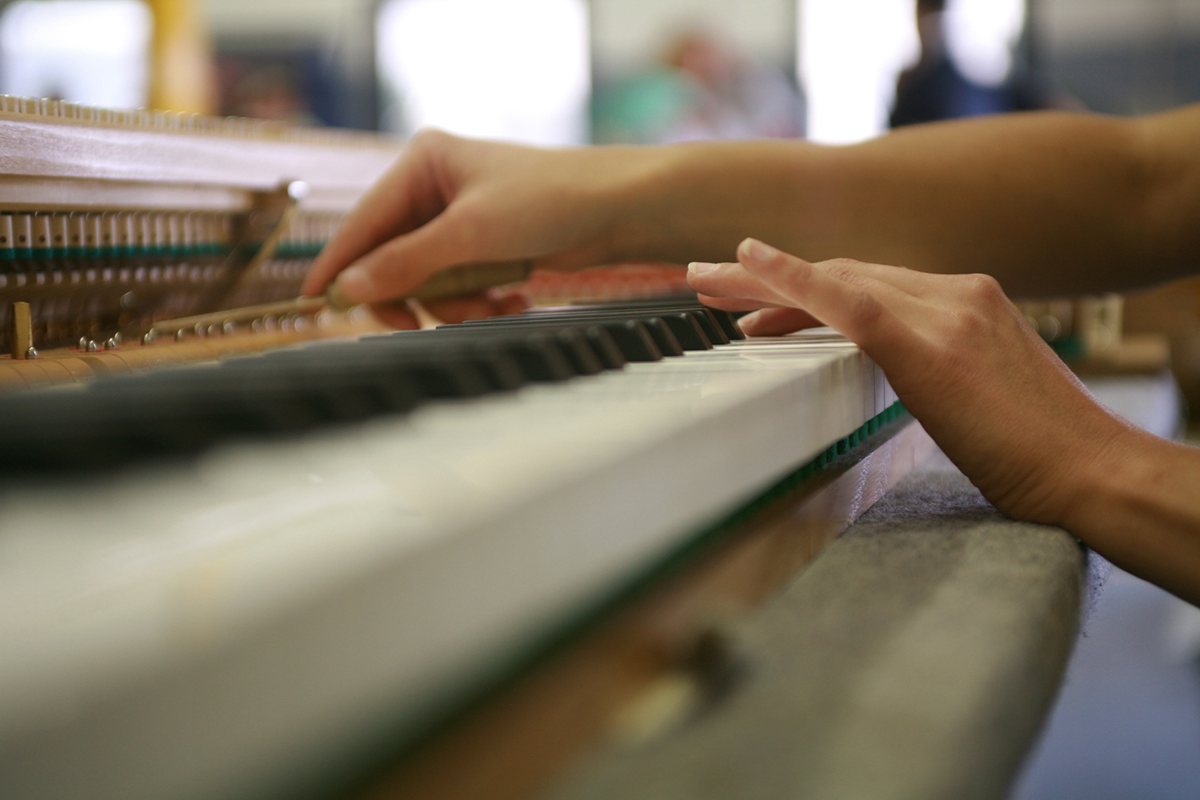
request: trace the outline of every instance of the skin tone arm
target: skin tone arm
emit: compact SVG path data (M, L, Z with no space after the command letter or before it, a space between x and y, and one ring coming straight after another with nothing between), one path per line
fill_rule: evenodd
M313 266L303 290L314 295L341 273L340 287L350 300L378 303L404 295L440 267L477 261L531 259L538 268L572 269L626 259L656 259L679 263L730 260L740 239L750 234L816 260L847 256L945 274L975 270L996 276L1010 295L1050 295L1126 288L1179 278L1200 263L1200 126L1200 106L1133 120L1052 111L913 127L855 146L827 147L792 141L713 143L637 148L616 147L546 150L462 139L433 131L416 136L395 166L367 196ZM450 317L505 310L481 295L442 309ZM410 324L405 312L379 307L390 322Z
M992 278L982 275L943 276L846 260L809 263L749 239L738 249L738 263L692 264L688 282L713 305L733 309L754 305L769 307L743 319L743 327L751 334L781 333L819 322L833 326L858 344L882 367L903 402L941 447L993 504L1013 517L1062 526L1118 565L1200 606L1200 450L1176 444L1139 430L1099 405L1033 331Z
M303 289L315 295L338 275L343 293L354 301L378 303L402 296L442 266L479 261L527 259L544 268L571 269L629 258L731 260L741 238L750 233L817 260L849 255L865 260L904 263L926 272L990 271L1011 293L1032 294L1108 289L1167 280L1200 265L1200 106L1126 122L1085 115L1034 114L915 128L852 147L827 148L793 142L718 143L656 148L596 148L550 151L465 140L434 132L418 136L314 264ZM1100 408L1024 324L992 278L943 276L842 262L815 265L780 255L754 260L742 249L743 265L691 277L701 293L746 298L733 307L773 305L745 323L754 334L778 333L822 321L857 341L882 366L907 406L990 500L1010 515L1064 526L1116 563L1196 603L1200 598L1200 454L1139 432ZM478 295L434 310L447 319L504 311L504 301ZM414 324L403 308L379 305L381 316L400 327Z

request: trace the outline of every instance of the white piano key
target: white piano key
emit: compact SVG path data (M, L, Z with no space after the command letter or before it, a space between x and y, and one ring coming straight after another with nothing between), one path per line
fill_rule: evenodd
M337 754L375 724L400 733L424 725L446 697L489 676L492 670L687 541L691 536L883 411L891 394L881 374L856 348L826 330L779 339L753 340L561 384L529 386L515 393L431 405L406 416L382 418L274 443L246 442L217 448L192 462L157 466L86 483L36 481L0 494L0 754L0 776L14 797L86 789L90 798L164 794L204 797L271 780L278 767L264 746L303 775L307 759ZM135 747L141 755L136 777L121 768L117 749ZM173 731L163 718L186 713L187 731Z

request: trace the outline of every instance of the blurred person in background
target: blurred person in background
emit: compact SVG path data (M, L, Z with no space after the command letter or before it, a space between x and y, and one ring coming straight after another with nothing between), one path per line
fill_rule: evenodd
M1021 72L1012 73L996 86L985 85L969 78L956 64L949 46L946 19L947 0L917 0L916 9L920 53L917 63L904 71L897 81L896 96L889 120L890 127L896 128L908 125L981 115L1052 108L1082 110L1081 105L1069 97L1052 95L1044 90L1032 76Z
M675 37L652 68L611 88L598 99L594 113L597 141L649 144L719 139L794 138L804 134L804 105L797 89L777 67L748 58L706 31L692 29Z

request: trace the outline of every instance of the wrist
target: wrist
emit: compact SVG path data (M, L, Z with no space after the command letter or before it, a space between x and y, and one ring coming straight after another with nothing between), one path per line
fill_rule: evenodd
M1091 528L1091 520L1103 506L1118 503L1126 487L1136 481L1134 464L1130 460L1130 454L1136 447L1136 431L1120 431L1100 441L1090 440L1087 447L1074 446L1075 456L1073 463L1061 467L1066 476L1064 497L1059 503L1053 522L1083 538L1080 532Z
M736 259L736 247L745 237L754 236L787 249L809 241L810 230L819 216L819 187L810 179L818 159L813 156L825 150L799 141L691 143L639 148L636 168L621 183L613 232L614 249L621 258L661 260L682 263L696 260L725 261Z
M614 162L622 167L616 174L616 181L609 183L600 205L610 211L610 239L613 258L617 260L673 260L674 252L680 249L677 235L674 231L675 222L689 213L679 200L686 194L680 188L689 170L693 147L673 145L612 148L620 151Z

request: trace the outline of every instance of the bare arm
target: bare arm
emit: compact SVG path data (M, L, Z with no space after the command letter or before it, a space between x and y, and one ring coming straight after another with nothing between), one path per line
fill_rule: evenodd
M739 249L739 263L694 264L688 280L716 306L737 307L745 301L773 306L742 320L748 334L769 334L819 322L831 324L861 346L881 366L903 402L944 450L992 503L1013 517L1062 526L1115 563L1193 603L1200 601L1200 451L1157 438L1130 425L1095 402L1075 377L1041 341L991 278L983 275L931 275L901 268L841 260L812 263L748 242Z
M772 142L681 147L642 214L647 228L633 227L631 251L649 250L666 259L727 258L741 236L757 236L814 260L847 257L943 273L984 272L998 278L1010 294L1041 295L1120 289L1170 280L1200 266L1200 118L1200 107L1132 120L1071 113L1023 114L914 127L848 148ZM655 233L657 207L671 207L666 237Z
M1011 294L1061 294L1145 285L1177 277L1200 264L1200 105L1170 113L1131 120L1052 111L914 127L853 147L824 147L801 142L708 143L659 147L546 150L467 140L433 132L417 138L396 166L367 197L313 267L304 290L314 294L353 263L362 266L343 288L350 299L375 302L399 296L441 267L464 262L527 258L543 268L569 269L626 258L655 258L678 262L730 259L743 236L757 236L815 260L845 256L945 273L979 271L994 275Z

